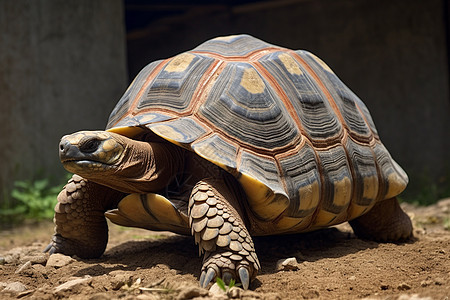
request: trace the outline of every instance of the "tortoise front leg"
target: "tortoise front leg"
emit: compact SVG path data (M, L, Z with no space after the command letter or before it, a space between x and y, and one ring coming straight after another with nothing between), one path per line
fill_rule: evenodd
M54 218L55 228L55 232L50 243L43 252L56 253L62 253L68 255L76 255L81 258L95 258L102 255L106 247L108 239L108 229L104 213L107 210L116 206L124 194L87 180L77 175L73 175L66 185L57 197L58 202L55 208L55 214Z
M205 288L215 277L222 277L227 284L232 279L240 281L244 289L248 288L250 282L256 275L260 267L252 239L243 221L243 214L238 197L244 194L234 192L241 190L232 180L216 179L204 179L195 186L192 192L189 203L189 218L192 234L194 235L196 244L199 244L199 254L205 253L200 280L200 285Z

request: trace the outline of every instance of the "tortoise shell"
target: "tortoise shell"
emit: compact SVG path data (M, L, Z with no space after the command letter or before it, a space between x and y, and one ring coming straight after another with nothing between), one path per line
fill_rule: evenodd
M248 197L248 207L259 220L272 224L268 232L297 232L331 225L355 218L366 212L378 201L397 196L407 186L408 178L404 171L392 158L381 142L367 107L333 72L322 60L307 51L296 51L269 44L248 35L213 38L194 49L171 58L150 63L137 76L110 115L107 129L130 137L135 135L138 128L147 128L168 141L190 150L234 175L241 184Z

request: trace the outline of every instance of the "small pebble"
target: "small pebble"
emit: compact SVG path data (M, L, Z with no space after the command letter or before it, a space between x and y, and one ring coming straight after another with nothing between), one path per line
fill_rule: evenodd
M15 272L17 274L18 274L22 273L28 269L30 269L32 265L30 261L28 261L26 262L19 267Z
M398 290L402 291L411 289L411 286L409 284L405 283L400 283L397 287Z
M435 285L444 285L445 283L445 279L443 278L436 278L435 281Z
M425 280L420 283L421 287L426 287L432 284L434 282L431 280Z
M28 255L21 258L20 261L23 262L30 261L32 265L37 264L45 265L47 262L48 258L47 254L43 253L37 253L39 254L32 255Z
M188 286L188 287L181 289L181 290L177 296L177 300L187 299L191 299L199 297L204 297L208 296L209 293L208 290L195 286Z
M23 292L27 290L27 287L23 284L20 282L14 282L7 284L5 288L1 291L4 292L15 293L19 293Z
M54 293L58 293L59 292L73 289L75 287L85 283L89 281L92 277L88 275L84 276L86 277L74 279L66 282L56 287L55 286Z
M305 291L301 293L301 296L305 299L312 299L319 298L320 294L317 290L307 290L309 291Z
M226 291L225 291L221 288L219 286L216 281L210 288L209 291L210 295L211 293L214 297L218 297L221 296L226 295Z
M50 255L50 256L47 261L46 266L47 267L52 267L59 268L67 265L73 262L75 260L69 256L57 253Z
M276 271L294 271L299 269L298 264L298 263L295 257L290 257L292 258L282 259L278 260L276 264Z
M4 257L0 256L0 265L2 265L6 263L6 261Z

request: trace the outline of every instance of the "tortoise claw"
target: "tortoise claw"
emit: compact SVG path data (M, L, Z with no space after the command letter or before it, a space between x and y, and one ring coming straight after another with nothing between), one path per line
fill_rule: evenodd
M216 271L212 268L208 268L208 270L206 274L203 279L204 279L203 283L201 279L200 280L200 284L202 288L206 288L211 281L217 276ZM202 278L205 271L203 271L202 274L201 278Z
M48 253L47 252L51 255L55 253L60 253L61 251L61 247L59 246L63 245L64 239L59 235L56 234L52 236L51 242L47 245L43 251L44 253Z
M203 287L203 283L205 279L206 275L206 271L202 271L200 278L200 286Z
M249 272L246 267L241 267L238 272L239 274L240 280L242 284L243 289L246 290L248 289L250 280L250 276Z

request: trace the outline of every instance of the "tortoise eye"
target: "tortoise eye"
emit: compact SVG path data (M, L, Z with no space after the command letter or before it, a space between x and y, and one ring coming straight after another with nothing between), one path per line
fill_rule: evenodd
M82 143L80 147L80 150L85 153L91 153L95 152L98 148L101 142L99 139L95 138L90 138Z

